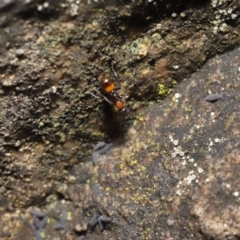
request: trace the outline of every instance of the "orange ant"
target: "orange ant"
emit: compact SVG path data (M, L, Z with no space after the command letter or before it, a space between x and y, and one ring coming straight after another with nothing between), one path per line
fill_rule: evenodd
M119 97L115 90L115 84L111 77L109 73L103 73L105 74L101 74L98 79L103 93L104 94L103 96L106 101L112 105L117 109L117 111L121 112L125 111L124 104L123 100ZM111 67L114 74L116 80L118 79L117 74L115 71L113 67L113 64L111 64ZM91 93L92 95L96 97L96 96Z

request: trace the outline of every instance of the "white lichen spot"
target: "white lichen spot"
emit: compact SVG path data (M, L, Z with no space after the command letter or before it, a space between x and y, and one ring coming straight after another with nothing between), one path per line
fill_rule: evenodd
M233 9L231 8L227 10L227 13L230 14L232 13Z
M178 196L181 196L181 194L180 190L177 190L176 193Z
M20 147L21 145L21 141L19 140L17 140L14 145L16 147Z
M236 197L240 196L239 195L239 192L236 191L232 194Z
M190 185L192 181L196 179L196 175L191 173L193 171L190 171L189 174L189 176L184 179L186 183L186 184Z
M180 150L176 147L173 148L176 154L179 154Z
M38 5L37 9L38 11L42 11L43 10L43 6L42 5Z
M225 23L224 23L220 25L219 30L222 32L227 32L228 28L227 24Z
M71 16L77 16L78 12L78 5L76 4L71 4L70 12Z
M195 161L193 160L195 159L191 158L190 157L189 162L193 163Z
M175 93L175 98L177 99L181 97L181 94L179 93Z
M234 20L238 17L237 16L236 14L231 14L231 19Z
M185 164L186 166L186 161L185 160L183 161L182 162L183 167Z
M172 16L174 19L177 15L177 13L172 13L171 17Z
M211 116L213 117L215 114L214 112L211 112L210 115Z
M230 189L229 188L232 186L230 184L226 184L226 188Z
M43 5L44 8L48 8L49 6L49 2L44 2Z
M178 144L178 140L174 140L173 143L176 147Z
M211 0L211 4L213 8L215 8L214 12L215 18L215 20L211 22L213 26L213 32L215 35L219 33L217 32L221 32L223 33L227 32L229 27L228 26L226 23L230 18L233 20L234 20L238 17L237 15L232 13L233 12L233 8L226 9L226 5L222 5L228 1L229 0Z
M24 49L18 48L20 49L17 49L15 53L16 53L17 56L20 56L24 54Z
M184 18L186 17L186 13L182 12L181 11L180 15L183 19Z
M207 183L211 180L208 178L206 178L205 181Z
M218 31L218 27L214 27L213 30L214 35L217 35Z
M52 86L52 93L56 93L57 91L57 87L56 86Z
M216 138L214 139L215 143L216 143L220 142L220 139L218 138Z
M180 151L179 154L179 156L183 157L185 153L182 151Z
M200 174L203 173L203 169L202 168L198 168L198 171Z
M177 146L179 147L173 147L172 157L176 157L178 155L184 159L185 157L184 158L185 153L182 149L181 146ZM173 139L171 135L168 137L172 140L170 140L173 145L176 146L180 143L179 142L177 139Z
M179 65L174 65L173 68L174 69L176 70L179 69Z

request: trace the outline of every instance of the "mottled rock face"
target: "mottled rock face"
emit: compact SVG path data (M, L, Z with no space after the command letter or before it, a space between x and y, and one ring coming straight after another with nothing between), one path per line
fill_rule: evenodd
M0 0L0 9L1 9L8 6L9 5L15 2L17 0Z
M217 56L216 55L232 48L240 42L239 1L212 0L196 3L180 1L101 1L91 0L58 1L0 0L0 179L0 199L1 221L0 238L13 239L30 239L33 235L37 239L135 239L235 239L240 236L239 227L239 211L240 191L238 182L240 169L239 146L239 84L240 80L239 49ZM97 81L102 74L109 74L114 87L109 93ZM120 114L113 110L115 96L123 101L127 111ZM110 71L113 64L117 73ZM105 143L99 149L98 142Z
M126 230L119 235L124 239L128 234L131 239L137 238L138 233L142 231L143 226L137 224L143 220L144 227L149 226L149 231L142 232L142 239L147 237L151 239L158 235L157 239L179 239L191 235L195 239L211 238L216 239L233 239L240 234L239 229L239 203L240 199L239 182L240 159L239 154L239 102L240 72L239 63L240 49L236 49L223 55L218 56L208 61L205 66L176 87L171 95L159 104L154 104L138 111L136 123L129 130L126 136L127 142L120 146L115 147L107 156L102 156L96 170L94 167L94 176L101 187L108 186L97 198L98 203L112 215L121 209L120 216L136 223L133 227L128 225L123 220L117 223ZM205 102L206 96L217 93L225 95L223 100L215 102Z

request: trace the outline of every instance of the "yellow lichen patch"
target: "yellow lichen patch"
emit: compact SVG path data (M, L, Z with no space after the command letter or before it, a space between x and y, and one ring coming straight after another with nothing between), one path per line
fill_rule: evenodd
M145 171L146 169L145 165L144 167L143 165L141 168L141 171Z
M172 91L172 89L165 87L164 84L159 84L158 86L159 90L158 88L158 93L160 96L164 96L169 95Z
M119 166L120 170L122 170L124 168L125 164L123 163L122 162Z
M172 80L172 84L173 86L177 85L177 81L176 80Z
M72 212L68 211L70 212L67 212L67 220L70 220L68 221L72 220Z
M45 238L45 233L43 232L40 233L41 238L45 239L43 238Z
M139 116L139 117L136 118L141 122L145 121L144 120L144 118Z
M148 201L148 196L144 194L139 192L139 190L137 190L137 193L132 196L132 201L136 203L140 204L144 206Z
M185 112L191 112L191 106L187 107L184 108Z
M136 159L130 160L129 166L130 164L130 166L135 165L138 163Z

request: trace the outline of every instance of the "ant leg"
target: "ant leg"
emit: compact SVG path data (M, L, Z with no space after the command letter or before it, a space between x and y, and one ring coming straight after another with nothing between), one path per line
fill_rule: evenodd
M93 96L94 98L99 99L100 97L96 95L89 91L87 91L86 94L89 94Z
M101 94L105 101L109 103L110 105L114 105L113 104L108 98Z
M103 99L111 105L113 105L113 104L107 97L100 93L101 97L103 97ZM87 91L86 94L89 94L93 96L94 98L99 99L100 99L100 97L89 91Z
M118 76L114 68L113 61L111 61L111 68L114 74L115 78L116 81L118 78Z

